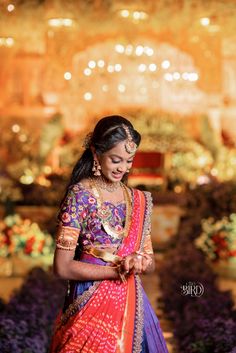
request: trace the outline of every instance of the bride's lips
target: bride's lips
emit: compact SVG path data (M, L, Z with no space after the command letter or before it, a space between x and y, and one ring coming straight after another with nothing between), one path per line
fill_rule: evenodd
M121 179L123 177L123 173L116 173L112 172L113 177L117 179Z

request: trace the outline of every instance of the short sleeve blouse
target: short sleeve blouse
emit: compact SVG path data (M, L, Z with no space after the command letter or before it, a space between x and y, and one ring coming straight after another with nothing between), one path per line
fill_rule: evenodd
M57 237L57 247L66 249L75 249L78 244L82 248L87 247L112 248L117 249L122 242L122 238L114 238L106 233L102 225L101 219L98 217L97 213L98 209L97 200L92 191L79 183L70 188L60 210L58 217L59 223ZM119 227L124 225L126 208L125 203L115 204L105 201L111 212L110 223L113 228ZM67 244L66 240L68 240L73 243Z

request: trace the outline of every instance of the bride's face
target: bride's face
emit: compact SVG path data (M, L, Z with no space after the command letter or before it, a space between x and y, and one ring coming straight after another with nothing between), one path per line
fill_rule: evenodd
M132 163L134 158L134 154L131 154L126 151L125 146L126 141L121 141L114 147L108 151L99 156L98 155L98 160L101 166L101 169L102 173L108 181L113 182L121 181L124 175L124 174L128 172L132 166Z

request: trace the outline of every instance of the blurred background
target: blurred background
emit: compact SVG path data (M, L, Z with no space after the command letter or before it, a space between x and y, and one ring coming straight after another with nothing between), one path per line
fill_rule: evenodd
M129 185L151 191L153 196L152 237L157 267L155 274L143 279L144 285L160 319L170 352L185 353L236 353L236 281L236 14L236 0L140 0L134 1L86 0L0 0L0 270L0 322L1 352L46 352L54 319L64 293L64 285L52 276L51 271L57 211L73 166L81 154L84 137L102 116L113 114L125 115L142 135L142 142L135 158ZM30 313L23 321L22 313ZM54 306L48 298L53 298Z

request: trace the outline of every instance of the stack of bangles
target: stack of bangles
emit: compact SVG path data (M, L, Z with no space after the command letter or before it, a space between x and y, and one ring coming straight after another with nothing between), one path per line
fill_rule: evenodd
M124 271L123 267L123 263L124 259L116 266L118 273L118 274L120 278L123 283L126 283L127 281L125 276L129 274L129 271ZM137 255L137 258L140 259L144 258L148 261L147 266L147 267L151 265L152 263L152 257L148 254L140 252L135 252L135 255Z

